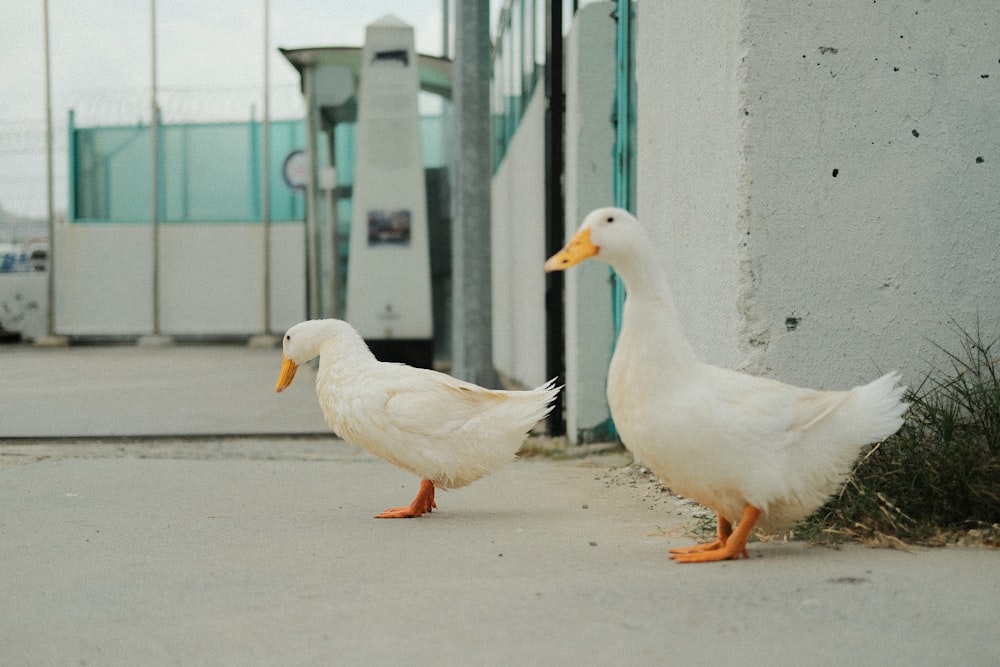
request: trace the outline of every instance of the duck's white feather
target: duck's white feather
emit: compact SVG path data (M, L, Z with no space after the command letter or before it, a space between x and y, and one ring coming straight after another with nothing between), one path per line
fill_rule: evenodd
M531 428L548 413L558 390L551 381L531 391L489 390L438 372L395 363L378 362L359 335L348 323L337 320L316 320L296 325L285 335L285 354L298 364L320 355L315 391L326 422L342 438L444 489L462 487L513 459Z
M610 366L607 392L611 413L624 444L674 491L701 503L732 522L738 521L746 503L763 511L757 525L765 531L785 527L811 513L839 488L864 445L884 439L900 427L905 406L899 373L890 373L868 384L846 391L816 391L701 363L681 331L667 282L644 232L636 219L621 209L603 209L590 214L582 225L598 250L597 258L610 262L625 283L627 295L621 334Z

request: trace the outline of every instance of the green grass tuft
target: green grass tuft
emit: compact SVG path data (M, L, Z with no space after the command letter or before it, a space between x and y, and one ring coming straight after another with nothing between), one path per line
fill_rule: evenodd
M954 352L939 346L947 361L947 368L931 370L917 387L906 393L911 406L903 426L897 434L869 449L857 464L842 492L794 530L797 535L823 541L846 537L895 543L938 544L948 540L950 535L1000 524L1000 338L986 342L978 322L974 332L957 327L961 348Z

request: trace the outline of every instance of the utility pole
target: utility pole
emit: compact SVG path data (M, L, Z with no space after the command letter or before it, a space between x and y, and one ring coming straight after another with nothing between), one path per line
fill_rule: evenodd
M152 277L153 281L152 304L153 330L152 335L157 338L160 334L159 242L159 116L157 82L156 7L156 0L151 0L151 157L151 218L152 240Z
M270 55L270 9L268 0L264 0L264 31L263 76L264 80L263 84L264 106L263 115L262 154L263 158L262 181L263 200L262 205L262 220L264 249L263 318L262 333L266 335L270 332L270 313L271 309L270 288L271 236L270 147L270 69L269 65Z
M442 0L442 58L450 58L450 27L451 23L450 10L450 0Z
M262 237L263 251L262 274L262 311L261 332L250 338L248 344L252 347L274 347L279 339L270 334L270 326L272 304L271 299L271 261L272 255L271 232L271 169L270 132L271 126L270 103L270 0L264 0L263 5L263 110L261 186L262 196Z
M150 0L151 42L151 174L151 203L150 207L152 248L151 270L152 282L152 334L139 337L137 344L144 346L162 346L172 343L170 336L161 335L160 300L160 209L159 205L160 163L159 113L157 71L157 51L156 0Z
M34 344L38 346L59 346L67 344L67 338L55 335L55 274L56 242L53 178L53 148L50 51L49 12L48 0L44 0L43 4L45 72L45 106L46 128L45 134L46 156L46 188L47 210L48 250L46 269L47 289L46 330L44 335L35 339Z
M45 65L46 145L46 178L47 212L49 243L49 253L47 259L47 295L48 301L46 331L47 336L54 336L54 275L53 271L55 243L53 181L53 151L52 128L51 83L49 17L48 0L43 2L44 26Z
M493 365L490 243L491 189L489 92L490 70L489 0L463 0L456 3L455 54L453 70L454 149L452 195L453 227L453 372L455 376L488 387L498 387L498 377Z

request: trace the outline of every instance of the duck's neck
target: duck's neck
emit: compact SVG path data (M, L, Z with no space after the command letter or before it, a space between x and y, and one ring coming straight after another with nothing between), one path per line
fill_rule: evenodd
M375 358L362 339L350 340L333 340L324 342L320 347L317 380L318 385L332 386L334 383L349 382L355 377L364 372L365 365L375 362Z
M692 368L698 364L697 356L684 334L677 314L672 295L666 276L652 253L645 249L637 260L615 268L625 287L626 294L619 345L629 345L630 350L640 350L659 371L666 367L672 373L679 373Z

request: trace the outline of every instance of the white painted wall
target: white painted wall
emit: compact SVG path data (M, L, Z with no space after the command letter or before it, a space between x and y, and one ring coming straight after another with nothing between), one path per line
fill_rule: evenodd
M263 241L260 224L226 223L212 224L186 223L163 225L160 230L161 332L170 335L249 335L260 333L263 309ZM152 332L152 250L150 225L81 223L60 226L56 229L55 324L56 334L85 337L141 336ZM300 222L284 222L271 225L271 331L279 333L305 318L304 225Z
M280 222L271 226L270 271L270 331L279 334L307 317L307 296L305 242L305 222Z
M582 8L575 17L566 42L565 65L566 118L565 215L565 237L570 238L586 214L613 201L613 166L614 128L610 120L615 90L615 22L611 15L615 3L598 2ZM607 436L601 429L609 418L605 391L613 338L610 273L607 266L598 262L586 262L564 273L566 339L565 343L566 385L563 393L566 412L567 434L573 444Z
M263 317L263 241L260 224L188 225L164 225L161 231L161 327L167 335L239 335L260 333ZM304 240L298 229L302 225L272 225L271 331L280 334L292 325L305 319L305 295L303 249Z
M54 326L56 334L76 336L135 336L149 334L152 330L152 229L149 224L137 225L114 223L79 223L59 226L55 231L55 301Z
M47 323L47 291L48 285L46 272L29 272L7 273L0 274L0 326L7 331L20 333L24 339L33 339L45 335Z
M492 238L492 302L494 362L497 371L515 384L533 387L546 381L545 316L545 275L542 268L545 258L544 142L544 89L540 82L526 110L516 134L492 180L491 234Z
M950 320L971 328L978 314L994 336L1000 321L1000 125L995 121L1000 102L1000 3L968 0L945 3L881 0L876 3L802 3L789 0L719 0L712 2L640 2L638 26L638 211L662 247L688 336L706 360L817 387L850 386L891 368L901 368L911 383L918 381L936 354L932 343L955 344Z

